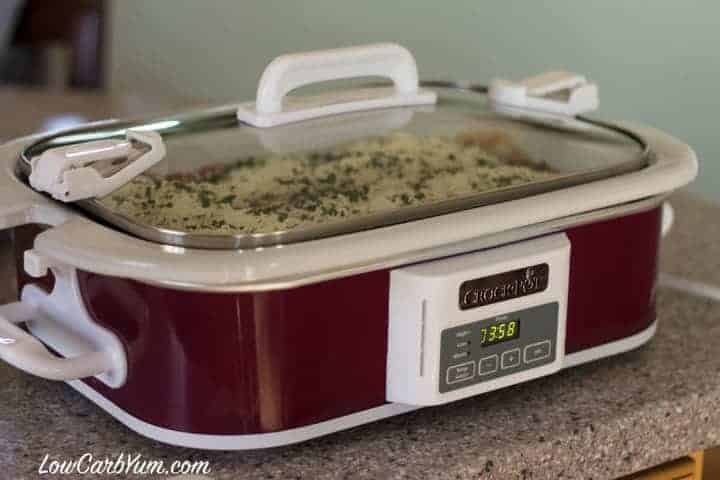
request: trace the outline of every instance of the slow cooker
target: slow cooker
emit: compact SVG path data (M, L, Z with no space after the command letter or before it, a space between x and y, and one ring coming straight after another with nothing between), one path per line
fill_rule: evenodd
M169 444L208 449L254 449L293 443L417 409L450 402L555 373L569 367L636 348L650 340L656 329L655 293L664 199L696 177L697 160L690 146L649 126L604 122L583 116L598 107L598 86L579 74L552 72L520 81L496 79L488 87L450 82L419 82L414 56L397 44L373 45L282 56L270 63L260 79L256 101L153 118L101 122L62 132L25 137L0 146L0 228L11 229L18 268L19 301L0 307L0 359L33 375L66 382L125 425L143 435ZM335 83L289 94L312 83L379 76L393 83Z

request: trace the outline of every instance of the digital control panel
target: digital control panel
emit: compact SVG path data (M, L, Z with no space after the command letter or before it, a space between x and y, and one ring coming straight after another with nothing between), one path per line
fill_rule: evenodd
M498 378L551 363L555 360L559 304L555 302L545 304L512 312L443 330L441 336L439 384L439 391L442 393Z
M548 375L563 368L569 271L571 244L564 232L458 255L442 256L438 259L391 270L390 279L386 399L391 402L422 406L441 404Z

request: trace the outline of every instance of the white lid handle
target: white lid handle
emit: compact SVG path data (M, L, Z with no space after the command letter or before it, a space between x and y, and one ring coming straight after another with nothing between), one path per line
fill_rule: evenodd
M411 53L400 45L388 43L370 45L283 55L273 60L267 67L263 73L258 87L256 105L258 113L276 113L282 111L282 99L289 92L305 85L324 81L362 77L377 76L389 78L393 81L396 91L401 94L415 94L418 90L418 74L415 60Z
M419 89L417 67L413 55L402 46L390 43L368 45L279 56L267 66L260 80L255 104L242 104L238 110L238 119L259 127L274 126L327 115L387 107L435 103L436 96L433 92ZM395 89L388 96L385 89L356 90L341 96L328 96L326 100L335 100L320 103L316 101L306 105L283 106L283 100L288 93L302 86L324 81L376 76L392 79ZM378 92L385 94L378 99Z

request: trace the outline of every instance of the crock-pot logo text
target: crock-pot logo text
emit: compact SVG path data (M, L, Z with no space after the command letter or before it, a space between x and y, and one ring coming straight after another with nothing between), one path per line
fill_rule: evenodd
M543 291L548 287L549 269L548 263L536 265L477 279L466 281L461 284L459 294L459 306L461 310L479 307L532 294Z

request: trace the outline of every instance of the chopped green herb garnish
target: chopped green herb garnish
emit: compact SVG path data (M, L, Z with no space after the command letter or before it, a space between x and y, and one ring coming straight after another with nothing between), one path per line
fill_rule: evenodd
M176 173L164 177L142 175L101 201L110 208L142 223L203 234L268 233L387 212L397 208L422 205L530 182L554 175L545 165L533 163L500 136L470 132L453 138L436 136L421 137L405 134L395 134L388 137L364 140L323 152L281 154L264 157L252 156L238 159L232 163L205 166L194 172ZM502 161L503 152L511 152L509 161Z

